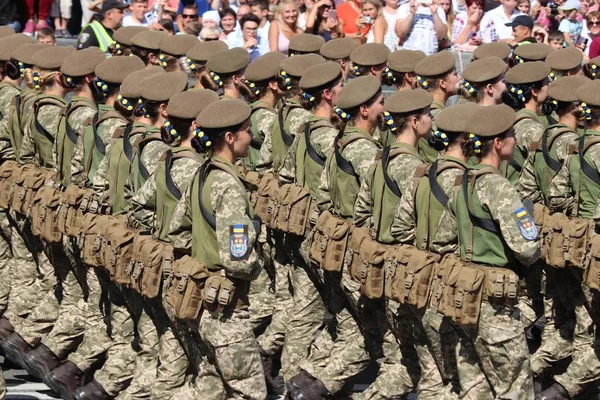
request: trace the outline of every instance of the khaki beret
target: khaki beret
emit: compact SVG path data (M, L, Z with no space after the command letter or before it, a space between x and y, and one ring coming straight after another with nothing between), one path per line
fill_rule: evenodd
M132 38L137 34L141 32L148 31L148 28L143 26L129 26L125 27L122 27L115 31L113 35L114 41L122 45L128 46L132 46Z
M1 38L13 35L16 33L14 29L8 26L4 25L5 26L0 26L0 38Z
M472 133L480 137L493 137L501 134L509 130L513 125L516 119L516 114L513 109L506 105L493 105L495 106L480 107L474 115L468 120L467 125L470 133Z
M310 92L313 89L318 89L341 79L342 75L341 66L336 62L329 61L325 63L312 66L303 75L300 80L299 85L302 90Z
M578 49L574 47L566 47L568 48L561 49L554 51L547 56L545 62L549 65L552 70L561 71L568 71L582 65L583 57L583 52Z
M383 64L387 62L390 51L388 47L379 43L367 43L357 47L352 51L350 58L353 64L360 66L374 66Z
M174 94L168 102L167 113L169 117L173 117L185 119L196 119L204 108L210 104L218 101L219 97L217 93L211 90L205 89L195 89Z
M80 77L94 73L95 69L100 63L106 59L105 54L90 48L76 51L68 55L60 69L62 74L69 77Z
M515 56L519 57L524 61L541 61L545 60L548 55L553 51L548 45L541 43L533 43L531 44L525 44L517 47L514 51Z
M501 76L505 72L507 67L505 62L501 59L497 57L489 57L476 60L466 66L462 75L464 79L470 83L478 83L491 81Z
M456 104L442 110L435 118L435 123L438 129L445 132L453 132L457 133L469 131L468 120L482 107L474 103L465 103L463 104Z
M517 65L508 71L505 76L506 82L515 85L533 83L541 81L548 77L548 75L551 71L549 66L545 63L541 61L534 61Z
M187 73L180 71L161 74L153 74L145 78L141 83L140 92L140 96L149 101L160 102L168 101L174 94L184 91L187 87L188 83L188 78Z
M187 34L182 35L174 35L166 37L161 43L160 48L161 53L167 54L172 56L177 57L185 56L187 52L199 43L199 39L195 36Z
M349 58L352 52L358 45L351 37L346 37L342 38L335 39L325 43L320 49L320 54L327 59L335 61Z
M446 50L426 57L417 64L415 68L415 73L423 77L434 77L448 74L456 68L456 61L454 55Z
M0 61L9 61L12 57L13 52L18 49L22 46L32 44L32 39L28 36L21 33L3 37L0 41Z
M260 57L248 65L244 75L246 79L252 82L259 82L271 79L278 75L280 71L280 64L286 57L282 52L269 52Z
M585 103L591 106L600 106L600 80L592 80L586 84L579 87L576 92L577 97L580 101Z
M573 102L578 101L577 93L577 89L583 85L589 83L589 79L580 75L575 76L559 77L553 82L551 82L548 88L548 96L557 101L564 102Z
M512 50L510 46L506 43L502 42L494 42L490 43L485 43L477 47L474 52L473 55L475 59L483 59L489 57L496 57L500 58L504 60L508 58Z
M50 70L59 70L66 59L70 54L76 51L74 47L70 46L53 46L39 50L33 55L33 59L34 65L41 69Z
M196 122L201 128L210 129L229 128L243 123L250 118L251 111L251 107L243 101L236 99L222 99L215 102L208 104L196 119Z
M145 64L139 57L131 55L133 56L114 56L105 60L98 65L95 70L95 75L100 79L108 83L119 84L131 73L137 70L144 69Z
M318 53L325 42L325 40L323 37L316 35L303 33L292 37L289 42L289 53Z
M148 30L137 33L131 40L131 45L146 49L153 50L159 50L161 45L162 41L169 36L166 32L160 31L151 30Z
M421 51L417 50L398 50L389 54L388 57L387 65L390 70L399 73L405 73L414 72L417 64L426 57L425 53Z
M376 77L372 75L352 79L341 91L338 97L337 106L343 110L351 109L365 103L376 95L381 92L381 81Z
M600 66L600 56L597 56L597 57L590 59L589 64L592 65Z
M20 47L13 52L11 58L12 58L26 65L34 65L33 59L33 55L37 52L45 48L51 47L49 44L28 44Z
M290 76L298 78L302 77L307 70L311 67L315 65L323 64L327 61L321 56L316 54L311 53L311 54L298 55L293 57L289 57L283 60L280 66L281 70L286 72Z
M133 72L127 75L121 84L120 90L120 94L127 99L136 99L141 97L141 91L142 81L148 77L158 73L164 74L166 73L163 68L156 66L152 66L154 67L138 70Z
M418 88L420 89L398 91L392 94L385 102L384 109L390 113L406 113L424 109L432 104L433 100L433 96L425 90Z
M187 57L194 62L205 63L216 54L222 52L227 51L228 47L226 43L222 41L218 40L217 41L201 42L197 44L186 53Z
M212 72L219 74L232 74L245 68L248 64L250 60L250 55L244 48L234 48L226 51L217 53L210 58L206 64L208 69Z

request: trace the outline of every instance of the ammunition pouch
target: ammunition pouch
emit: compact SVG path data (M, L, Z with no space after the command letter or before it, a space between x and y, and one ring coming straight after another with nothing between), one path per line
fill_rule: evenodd
M11 207L12 199L14 193L15 187L15 178L21 174L21 168L17 162L12 160L4 161L0 167L0 208L4 209L8 209Z
M63 193L62 201L57 221L58 229L61 233L72 238L77 238L80 233L81 233L84 214L88 211L93 195L93 189L84 189L72 184L70 184Z
M209 270L203 265L191 257L186 255L173 263L173 267L170 273L165 275L165 300L172 308L174 316L179 319L196 321L198 318L203 305L204 291L206 282L210 275Z
M149 299L156 298L160 293L163 271L165 276L170 275L172 270L173 247L166 243L155 240L152 236L145 234L139 234L134 238L131 279L131 286L135 291Z
M250 200L254 211L269 228L276 228L270 224L271 220L270 213L272 206L273 199L276 197L279 186L276 176L272 173L267 173L260 177L256 172L249 172L246 177L247 180L256 184L257 190L251 193Z
M555 213L548 218L543 231L544 245L543 243L542 255L547 265L556 268L574 267L575 268L584 268L586 253L590 246L591 236L594 231L594 221L580 218L568 218L564 213Z
M35 197L36 192L47 183L51 186L53 186L52 180L55 174L51 171L42 169L31 164L22 166L20 175L14 179L15 189L13 194L11 206L12 210L29 218L29 213L31 205Z
M385 277L384 262L386 251L386 247L371 238L367 230L362 228L354 228L352 234L349 247L346 253L346 264L350 275L352 279L361 285L361 293L369 299L378 299L383 297Z
M51 186L43 186L36 192L30 208L30 217L32 234L39 237L48 243L59 243L62 239L62 234L58 228L58 223L59 211L62 199L62 192Z
M278 229L284 232L301 236L305 236L310 230L311 214L318 212L316 202L305 188L292 184L285 184L280 188L272 202L272 207L270 213L270 227Z
M309 256L311 260L320 266L323 270L331 272L338 272L342 270L344 259L348 246L350 237L353 227L350 223L333 215L329 211L325 211L319 217L312 232L313 236L309 251Z
M134 240L137 232L127 227L126 223L123 219L116 217L114 223L109 224L104 235L103 245L104 261L104 265L108 272L113 282L117 284L129 285L131 281L131 276L133 272L133 248Z

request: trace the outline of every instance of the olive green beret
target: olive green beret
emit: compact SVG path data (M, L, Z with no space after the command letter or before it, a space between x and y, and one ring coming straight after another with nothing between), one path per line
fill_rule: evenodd
M557 101L564 102L572 102L579 101L576 92L579 87L590 82L589 78L579 75L574 76L560 77L553 82L551 82L548 88L548 96Z
M352 79L341 91L338 97L337 106L343 110L347 110L363 104L372 98L381 91L381 81L376 77L372 75Z
M206 106L204 109L196 119L196 122L199 127L207 129L215 129L232 127L243 123L250 118L251 111L251 107L243 101L236 99L221 99Z
M535 61L516 65L506 73L505 78L506 82L515 85L533 83L541 81L545 79L551 71L549 66L545 63L541 61Z
M186 53L187 57L191 60L195 62L205 63L216 54L222 52L227 51L228 47L226 43L222 41L218 40L217 41L201 42L197 44Z
M244 75L246 79L252 82L259 82L274 78L279 74L281 62L286 58L284 54L280 52L269 52L250 63L246 70Z
M105 60L98 65L95 70L95 75L100 79L108 83L119 84L131 73L137 70L144 69L145 64L139 57L131 55L133 56L114 56Z
M34 65L33 59L33 55L37 52L45 48L51 47L49 44L28 44L20 47L13 52L11 57L20 62L26 65Z
M600 106L600 80L592 80L586 84L579 87L576 92L577 98L582 102L592 106Z
M289 42L289 53L319 53L319 51L325 42L325 40L323 37L316 35L303 33L292 37Z
M432 104L433 100L433 96L425 90L418 88L420 89L398 91L391 95L385 102L385 110L391 113L406 113L424 109Z
M137 33L131 40L131 44L138 47L151 50L159 50L161 45L162 41L170 35L163 31L147 30Z
M545 62L549 65L552 70L563 71L568 71L577 67L581 66L583 59L583 52L575 47L566 47L568 48L561 49L554 51L547 56Z
M88 47L84 50L88 51L88 54L100 55L101 53L106 59L106 53L102 51L99 47L95 46L92 46Z
M106 59L105 54L90 48L76 51L68 55L61 67L60 70L63 75L70 77L81 77L89 74L93 74L97 66Z
M320 88L326 85L341 79L342 75L341 66L336 62L329 61L323 64L314 65L306 71L300 80L299 85L302 90L309 91L316 88Z
M415 73L423 77L432 77L441 76L449 73L456 68L456 60L454 56L451 52L444 51L428 56L418 63L415 68Z
M217 93L211 90L205 89L195 89L174 94L168 102L167 113L169 117L173 117L185 119L196 119L205 107L210 104L218 101L219 97Z
M0 26L0 38L1 38L13 35L16 33L14 29L8 26L4 25L5 26Z
M209 59L206 65L209 70L218 74L231 74L245 68L248 64L250 60L250 55L244 48L234 48L226 51L217 53Z
M199 43L199 39L195 36L187 34L182 35L175 35L169 36L163 40L160 46L160 50L162 53L177 57L185 56L187 52Z
M497 57L489 57L476 60L466 66L462 74L464 79L470 83L476 83L487 82L497 78L505 72L507 67L505 62L501 59Z
M474 52L473 55L475 59L483 59L489 57L496 57L500 58L504 60L509 57L512 50L510 46L506 43L502 42L494 42L490 43L485 43L477 47Z
M29 36L22 34L14 34L14 35L3 37L0 41L0 61L9 61L12 57L14 51L25 45L32 44L32 40Z
M442 110L435 118L435 123L438 129L445 132L453 132L457 133L470 131L469 130L468 122L478 110L483 107L471 102L470 103L456 104Z
M597 56L597 57L590 59L589 64L592 65L600 66L600 56Z
M320 54L327 59L336 61L349 58L352 52L358 45L351 37L346 37L342 38L335 39L325 43L320 49Z
M548 55L553 51L548 45L541 43L533 43L531 44L525 44L517 47L514 52L515 55L525 61L541 61L545 60Z
M390 51L388 47L379 43L367 43L357 47L351 52L350 58L353 64L360 66L374 66L383 64L387 62Z
M513 109L506 105L493 105L495 106L480 107L474 115L468 120L467 125L470 133L472 133L480 137L493 137L508 131L513 125L516 119L516 114Z
M280 66L281 70L286 72L290 76L298 78L302 77L307 70L311 67L315 65L323 64L327 61L321 56L313 53L309 54L299 55L293 57L289 57L283 60Z
M398 50L389 54L387 64L388 68L393 71L399 73L405 73L414 72L417 64L427 56L422 51L416 50Z
M127 75L121 84L120 90L120 94L127 99L136 99L141 97L141 93L142 81L146 78L155 74L159 73L166 74L163 68L156 66L152 66L154 67L138 70L133 72Z
M148 31L148 28L143 26L129 26L125 27L122 27L115 31L113 35L114 41L122 45L128 46L132 46L132 38L137 34L141 32Z
M140 96L149 101L162 102L167 101L175 94L183 91L187 88L188 82L188 78L187 73L180 71L161 74L153 74L145 78L141 83L140 92Z
M74 47L70 46L53 46L39 50L33 55L33 59L34 65L41 69L50 70L59 70L66 59L70 54L76 51Z

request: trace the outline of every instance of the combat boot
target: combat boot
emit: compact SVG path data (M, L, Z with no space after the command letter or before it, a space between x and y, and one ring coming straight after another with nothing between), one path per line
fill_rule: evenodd
M6 339L0 343L4 352L5 357L15 364L23 368L25 368L24 357L27 352L31 350L31 348L17 332L12 332Z
M1 318L0 319L0 341L5 340L10 334L14 332L14 328L13 326L7 318L3 317Z
M106 392L100 383L94 380L93 380L84 386L77 389L73 392L73 398L76 400L107 400L111 398Z
M318 400L331 399L332 397L328 390L322 382L309 374L303 370L301 372L287 382L286 387L288 391L288 397L292 400Z
M268 354L259 346L259 352L265 376L267 388L268 393L274 395L279 395L283 393L283 385L277 380L273 378L273 357Z
M569 400L570 398L566 390L558 383L554 383L554 384L543 391L537 395L536 394L535 400Z
M33 376L43 380L47 374L48 374L59 365L59 359L50 349L41 343L40 345L26 354L24 360L26 366L26 370Z
M83 378L84 374L72 361L67 361L49 373L44 378L44 382L54 391L60 394L63 399L72 399L75 390L83 385Z

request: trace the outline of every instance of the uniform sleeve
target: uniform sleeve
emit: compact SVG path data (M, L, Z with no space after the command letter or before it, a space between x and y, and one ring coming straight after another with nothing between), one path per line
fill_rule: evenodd
M587 153L592 161L592 165L596 171L600 172L600 145L592 145ZM594 212L593 217L597 227L600 225L600 202L596 202L596 208Z
M186 189L175 210L169 228L168 237L174 248L174 249L187 254L191 254L192 232L191 192L191 190L194 185L190 184ZM196 176L192 179L195 180Z
M107 151L105 157L101 161L93 177L93 182L92 187L97 197L105 200L104 193L108 194L108 160L110 157L110 151Z
M409 186L405 191L396 209L391 226L391 234L399 243L406 244L411 244L415 241L416 227L416 223L413 192L414 190L414 184L412 181Z
M322 212L333 209L333 204L331 200L329 188L329 174L330 164L333 157L329 157L326 162L325 167L321 175L317 193L317 205L320 211Z
M567 153L571 143L579 139L577 134L566 133L557 138L554 144L558 160L562 162L562 166L552 180L548 190L548 198L551 209L565 213L567 215L571 215L574 203L574 193L569 172L569 165L572 157Z
M99 44L91 26L87 26L80 34L77 40L77 49L79 50L87 48L91 46L98 46Z
M84 123L73 124L72 127L78 134L78 139L73 150L73 156L71 160L71 183L82 187L86 180L84 160L85 155L84 144L84 135L90 123L87 122L88 118L77 121ZM93 116L93 110L91 110L90 117Z
M33 138L33 134L31 126L33 119L33 113L29 113L26 123L24 127L22 142L20 152L18 159L20 163L24 164L35 163L35 146Z
M257 129L263 134L264 140L259 153L256 170L263 173L269 172L272 168L273 159L272 154L272 131L276 118L276 113L259 110L256 120L258 125Z
M296 153L298 145L298 141L299 137L296 136L292 145L286 155L284 159L281 167L277 175L280 184L294 183L296 176Z
M371 228L372 224L371 218L372 216L372 211L371 190L370 186L373 176L376 164L373 164L368 174L368 178L363 181L358 192L354 207L354 213L353 217L354 223L357 227Z
M518 184L518 189L522 199L526 199L530 200L535 203L541 202L542 200L541 194L538 183L536 179L534 170L533 157L535 154L535 152L531 151L528 156L524 164L519 177Z
M367 179L369 170L375 163L375 159L377 154L378 148L376 144L365 139L359 139L347 145L343 152L343 156L352 163L353 168L358 176L361 186L366 179Z
M541 241L538 234L537 229L532 217L523 205L516 190L508 180L498 175L488 175L480 178L477 182L477 191L482 206L488 209L494 219L499 225L503 239L511 249L518 260L525 265L530 265L539 259L541 252Z
M156 209L156 178L153 174L132 198L131 201L133 212L133 216L138 224L146 231L151 231L154 227L153 221Z
M257 277L261 269L256 245L257 233L251 219L246 212L247 205L246 200L247 193L231 175L222 171L216 171L211 194L211 202L214 210L216 222L216 235L220 260L228 276L241 279L252 280ZM247 232L245 255L234 255L230 245L232 234L238 227Z

